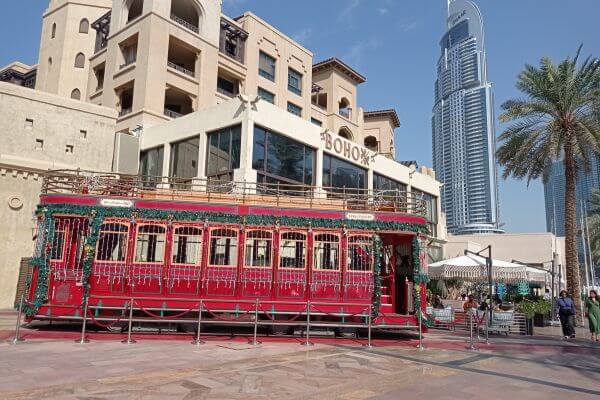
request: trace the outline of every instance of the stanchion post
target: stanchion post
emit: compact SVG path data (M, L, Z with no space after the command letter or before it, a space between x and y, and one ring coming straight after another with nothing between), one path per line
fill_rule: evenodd
M424 350L426 348L425 347L423 343L423 336L422 327L423 319L422 310L420 309L416 312L418 312L418 325L419 339L419 343L416 347L420 350Z
M203 300L200 300L198 308L198 317L197 330L196 339L191 343L197 346L199 346L205 343L201 338L201 328L202 318L203 304Z
M258 298L256 298L255 305L255 316L253 337L253 341L250 343L255 346L262 344L260 343L262 342L257 341L257 337L258 319L258 314L259 302Z
M132 326L133 308L133 304L134 302L133 297L130 300L129 308L129 312L128 329L127 339L123 340L122 343L129 344L136 343L136 341L131 338Z
M309 300L307 303L307 311L306 330L306 341L301 345L308 346L306 347L311 346L314 344L310 342L310 325L311 307L311 303Z
M489 319L489 314L486 313L485 316L485 343L488 344L489 344L489 326L491 322L490 317Z
M12 344L16 344L23 341L25 340L20 336L20 328L22 317L23 306L24 300L24 294L21 294L18 312L15 329L15 333L14 337L12 341L11 340Z
M368 349L372 349L372 340L371 342L372 334L372 305L370 305L368 309L368 337L367 344L362 345Z
M88 307L89 299L87 296L84 298L83 317L81 336L80 340L76 340L76 342L80 344L84 344L89 342L89 339L86 338L86 329L87 319Z
M474 343L473 323L473 312L470 308L468 312L469 317L469 321L470 335L469 345L466 349L473 350L478 350Z

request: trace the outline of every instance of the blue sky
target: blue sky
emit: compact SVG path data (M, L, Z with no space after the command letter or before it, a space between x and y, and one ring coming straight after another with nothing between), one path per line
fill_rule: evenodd
M431 130L430 123L436 62L439 55L439 40L444 30L446 0L303 0L299 1L271 0L223 0L223 11L233 18L249 9L312 51L316 61L334 56L339 57L368 78L359 91L359 104L366 109L396 108L403 124L396 136L398 159L415 159L425 165L431 165ZM584 43L584 53L600 56L600 0L475 0L482 10L485 24L489 75L495 89L496 109L506 100L519 95L514 86L516 77L526 63L536 64L543 55L558 60L574 53L580 43ZM4 65L16 59L29 63L36 63L42 16L48 0L22 0L18 2L5 2L0 20L0 64ZM500 179L501 220L509 232L545 231L543 188L540 182L533 182L528 189L525 182ZM497 123L498 134L503 129Z

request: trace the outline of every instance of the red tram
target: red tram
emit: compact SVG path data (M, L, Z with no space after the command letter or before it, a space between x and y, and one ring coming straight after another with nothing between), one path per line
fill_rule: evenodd
M313 319L340 323L372 313L374 326L399 327L417 327L416 309L424 306L426 270L424 205L403 193L344 192L334 188L317 191L313 188L273 187L266 185L229 183L226 187L199 180L146 179L135 176L58 171L45 176L38 212L38 231L26 311L29 319L81 320L86 301L94 321L117 321L130 304L139 318L197 313L199 301L208 318L227 320L260 306L260 318L305 318L309 308Z

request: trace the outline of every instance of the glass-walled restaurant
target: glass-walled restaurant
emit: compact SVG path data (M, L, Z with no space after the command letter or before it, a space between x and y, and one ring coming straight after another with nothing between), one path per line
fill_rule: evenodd
M285 191L291 195L298 195L319 185L331 197L361 193L379 193L384 199L389 195L406 199L409 189L407 184L398 181L374 169L371 188L369 188L369 169L323 151L322 167L320 171L316 170L317 149L287 136L278 133L259 125L254 125L251 158L252 169L256 171L256 191L268 191L274 188ZM183 182L199 178L201 156L203 152L205 165L203 169L207 184L214 187L231 185L234 181L235 170L239 168L242 151L241 124L206 133L206 147L204 151L199 148L201 140L196 136L170 143L169 176ZM164 147L160 146L140 151L140 175L160 177L163 171ZM410 188L413 198L426 201L426 215L431 233L435 237L438 222L437 197L416 188ZM320 173L321 185L316 184Z

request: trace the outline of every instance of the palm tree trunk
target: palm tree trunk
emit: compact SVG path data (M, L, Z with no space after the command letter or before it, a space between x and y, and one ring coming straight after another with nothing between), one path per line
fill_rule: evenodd
M565 192L565 242L566 268L567 288L573 299L578 310L578 315L583 323L583 304L581 296L580 275L578 260L577 239L575 186L576 182L576 168L572 143L566 138L564 148L564 156L565 178L566 183Z

